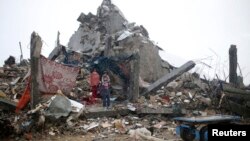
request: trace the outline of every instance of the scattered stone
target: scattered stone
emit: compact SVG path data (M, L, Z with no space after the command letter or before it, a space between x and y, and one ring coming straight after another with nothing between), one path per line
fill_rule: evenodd
M182 92L178 92L177 91L176 96L182 96Z

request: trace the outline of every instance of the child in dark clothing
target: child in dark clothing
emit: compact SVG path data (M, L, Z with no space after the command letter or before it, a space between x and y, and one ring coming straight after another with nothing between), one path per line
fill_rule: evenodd
M102 77L101 88L101 94L103 102L103 107L107 107L105 108L108 109L110 105L110 79L106 71L105 71Z

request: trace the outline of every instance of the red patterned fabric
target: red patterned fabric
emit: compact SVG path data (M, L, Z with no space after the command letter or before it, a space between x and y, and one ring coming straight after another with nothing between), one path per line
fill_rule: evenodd
M56 93L58 89L59 90L62 90L62 92L69 93L76 84L76 78L78 74L79 70L79 68L77 67L71 67L60 64L55 62L48 59L43 56L41 56L40 59L40 64L39 68L38 77L39 88L41 92L48 93Z

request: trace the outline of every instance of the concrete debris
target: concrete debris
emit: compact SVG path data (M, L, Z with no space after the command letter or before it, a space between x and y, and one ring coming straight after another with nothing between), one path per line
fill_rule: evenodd
M2 98L6 97L6 95L1 89L0 92L0 97L4 97Z
M146 107L142 108L136 112L139 114L167 114L165 115L173 114L177 114L175 115L180 114L184 114L186 113L184 109L181 109L181 111L176 111L172 108L164 107L156 107L150 106L152 107Z
M167 124L165 121L162 121L154 125L154 127L159 129L163 127L163 126Z
M162 60L159 54L160 47L156 45L149 38L149 34L144 26L128 22L118 7L113 4L110 0L103 0L97 11L96 15L89 13L87 14L81 13L77 20L80 24L79 28L71 37L67 47L60 44L58 32L57 45L49 56L49 60L65 65L61 68L64 73L64 68L68 70L72 66L78 69L76 72L77 76L73 83L77 85L71 86L67 93L63 93L59 90L50 94L39 91L38 97L26 92L30 92L30 85L34 88L36 88L30 81L31 69L34 64L34 57L31 65L29 61L25 60L18 64L15 62L15 58L11 56L5 61L5 65L0 68L0 129L4 135L0 134L0 138L5 138L14 137L16 141L24 139L31 140L37 139L43 134L58 137L64 135L69 136L81 135L81 138L88 140L113 140L113 138L120 137L116 140L146 140L163 141L171 138L179 140L174 130L177 125L169 118L179 115L184 115L188 117L197 116L206 116L215 115L219 112L228 113L236 113L246 117L250 115L249 87L236 87L219 80L210 81L200 78L199 74L187 72L195 66L194 62L190 61L177 68ZM90 86L91 72L95 69L101 77L106 70L110 76L110 107L104 109L102 106L100 83L95 87ZM52 80L48 77L42 77L41 81L50 83ZM39 62L40 53L35 52L35 62ZM62 76L52 71L53 78L61 78ZM32 98L36 99L37 104L34 104ZM56 91L54 86L49 87ZM18 109L20 102L22 108ZM72 81L68 79L64 81ZM14 114L15 109L17 113ZM47 138L44 140L51 140Z
M84 130L88 131L93 129L99 126L99 123L92 122L90 125L87 125L83 127L84 129Z
M126 126L125 125L125 121L123 120L118 119L120 120L114 120L114 123L115 127L118 131L118 132L123 134L127 132Z
M105 122L101 124L102 129L103 128L107 128L112 127L112 124L108 123L109 122Z
M190 103L190 100L186 99L183 101L186 103Z
M123 40L128 37L132 35L134 35L128 31L124 31L117 39L117 41L119 41Z
M130 137L136 140L142 139L143 140L158 141L163 141L165 140L161 139L151 136L151 132L145 128L139 128L135 130L131 130L129 131Z
M161 78L152 84L147 88L145 92L142 93L142 95L145 95L159 88L164 85L166 85L170 82L172 81L177 77L181 75L185 72L189 70L195 66L195 63L191 61L189 62L188 62L183 65L179 68L175 70L172 71Z
M52 131L51 132L50 130L49 135L54 136L56 135L56 133Z
M127 107L130 111L136 111L136 109L132 104L128 104Z
M174 81L170 82L168 85L167 83L167 88L169 88L173 89L178 88L176 87L180 84L178 82Z
M146 29L142 26L138 26L132 23L129 23L124 17L121 11L115 5L110 2L105 2L98 8L97 15L81 13L78 19L81 24L77 31L71 37L68 45L69 49L77 52L81 52L83 57L85 55L97 57L104 52L104 56L113 57L121 55L131 55L135 50L139 50L140 62L140 75L142 79L148 82L152 82L158 79L171 70L163 67L161 59L158 52L158 49L154 43L148 38L148 34ZM107 44L109 39L109 45Z
M188 92L190 100L191 99L193 99L193 95L189 92Z
M140 139L140 135L143 134L146 136L151 136L151 132L149 131L145 128L138 128L140 129L132 130L129 131L130 137L134 138L136 140Z
M203 103L209 106L211 105L211 99L209 98L201 97L197 98Z
M100 106L100 104L99 106L100 102L97 107L97 105L93 105L94 107L90 106L92 107L86 107L86 111L83 113L83 117L88 118L106 117L115 117L120 115L121 116L125 116L129 114L131 112L126 108L125 104L124 106L119 106L119 105L114 107L113 109L106 109Z
M46 111L45 110L45 115L48 116L52 116L56 118L57 119L62 116L66 117L72 110L71 102L64 96L58 95L51 97L51 102L50 102L48 107Z
M182 94L182 92L178 92L177 91L176 96L181 96Z

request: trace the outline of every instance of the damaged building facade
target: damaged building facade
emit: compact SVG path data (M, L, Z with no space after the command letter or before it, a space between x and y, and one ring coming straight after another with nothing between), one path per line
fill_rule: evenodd
M92 57L103 55L109 57L123 56L126 55L128 56L133 54L134 52L139 51L140 61L140 77L144 80L148 82L153 82L161 77L170 71L170 65L166 62L161 59L158 52L159 48L149 38L147 30L142 26L135 25L135 23L129 23L125 18L123 14L118 7L113 4L109 0L105 0L97 10L97 15L93 15L92 13L87 14L81 13L77 20L81 23L78 29L72 36L69 41L68 46L70 49Z

